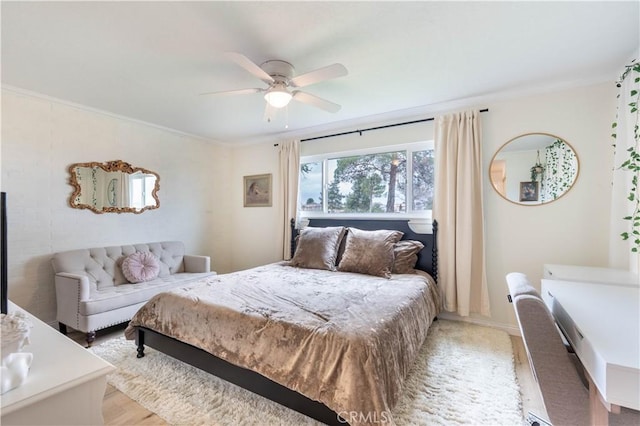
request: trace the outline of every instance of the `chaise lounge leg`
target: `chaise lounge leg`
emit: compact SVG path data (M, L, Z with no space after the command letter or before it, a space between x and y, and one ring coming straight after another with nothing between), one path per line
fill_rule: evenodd
M95 331L91 331L91 332L86 333L86 337L87 347L91 347L91 345L95 339L96 335L96 333Z
M59 323L59 330L63 335L67 335L67 326L65 324L61 323Z

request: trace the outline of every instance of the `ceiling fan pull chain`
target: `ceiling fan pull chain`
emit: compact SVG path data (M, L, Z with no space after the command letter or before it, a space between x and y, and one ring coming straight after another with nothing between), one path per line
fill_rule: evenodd
M284 107L285 111L285 129L288 129L289 127L288 122L289 122L288 105Z

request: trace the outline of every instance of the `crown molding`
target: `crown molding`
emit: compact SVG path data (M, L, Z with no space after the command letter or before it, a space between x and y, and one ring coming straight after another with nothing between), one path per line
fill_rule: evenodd
M37 92L6 84L1 85L2 90L14 93L19 95L31 97L81 110L140 125L153 128L175 134L222 146L230 146L223 142L167 127L121 115L107 111L47 95Z

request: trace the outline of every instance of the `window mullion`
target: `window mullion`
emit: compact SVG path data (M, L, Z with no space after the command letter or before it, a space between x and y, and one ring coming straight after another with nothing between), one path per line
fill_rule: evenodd
M406 189L406 213L413 213L413 151L407 150L405 155L407 160L406 173L406 183L405 181Z
M324 214L328 213L328 184L329 186L328 179L328 159L324 158L322 162L323 172L322 171L323 181L322 188L323 200L323 204L322 208Z

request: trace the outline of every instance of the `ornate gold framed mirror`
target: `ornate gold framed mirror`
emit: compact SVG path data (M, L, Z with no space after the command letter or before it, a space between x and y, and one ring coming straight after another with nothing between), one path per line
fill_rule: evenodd
M68 170L70 175L69 182L74 189L69 201L71 208L87 209L99 214L108 212L119 213L134 213L138 214L144 211L159 208L160 202L158 196L160 176L156 173L140 167L135 167L121 160L116 160L103 163L98 162L76 163L69 166Z
M505 199L516 204L530 206L547 204L556 200L566 194L573 186L577 179L579 171L579 162L576 152L570 144L560 137L546 133L528 133L516 137L506 142L494 155L489 166L489 178L492 186L499 195Z

